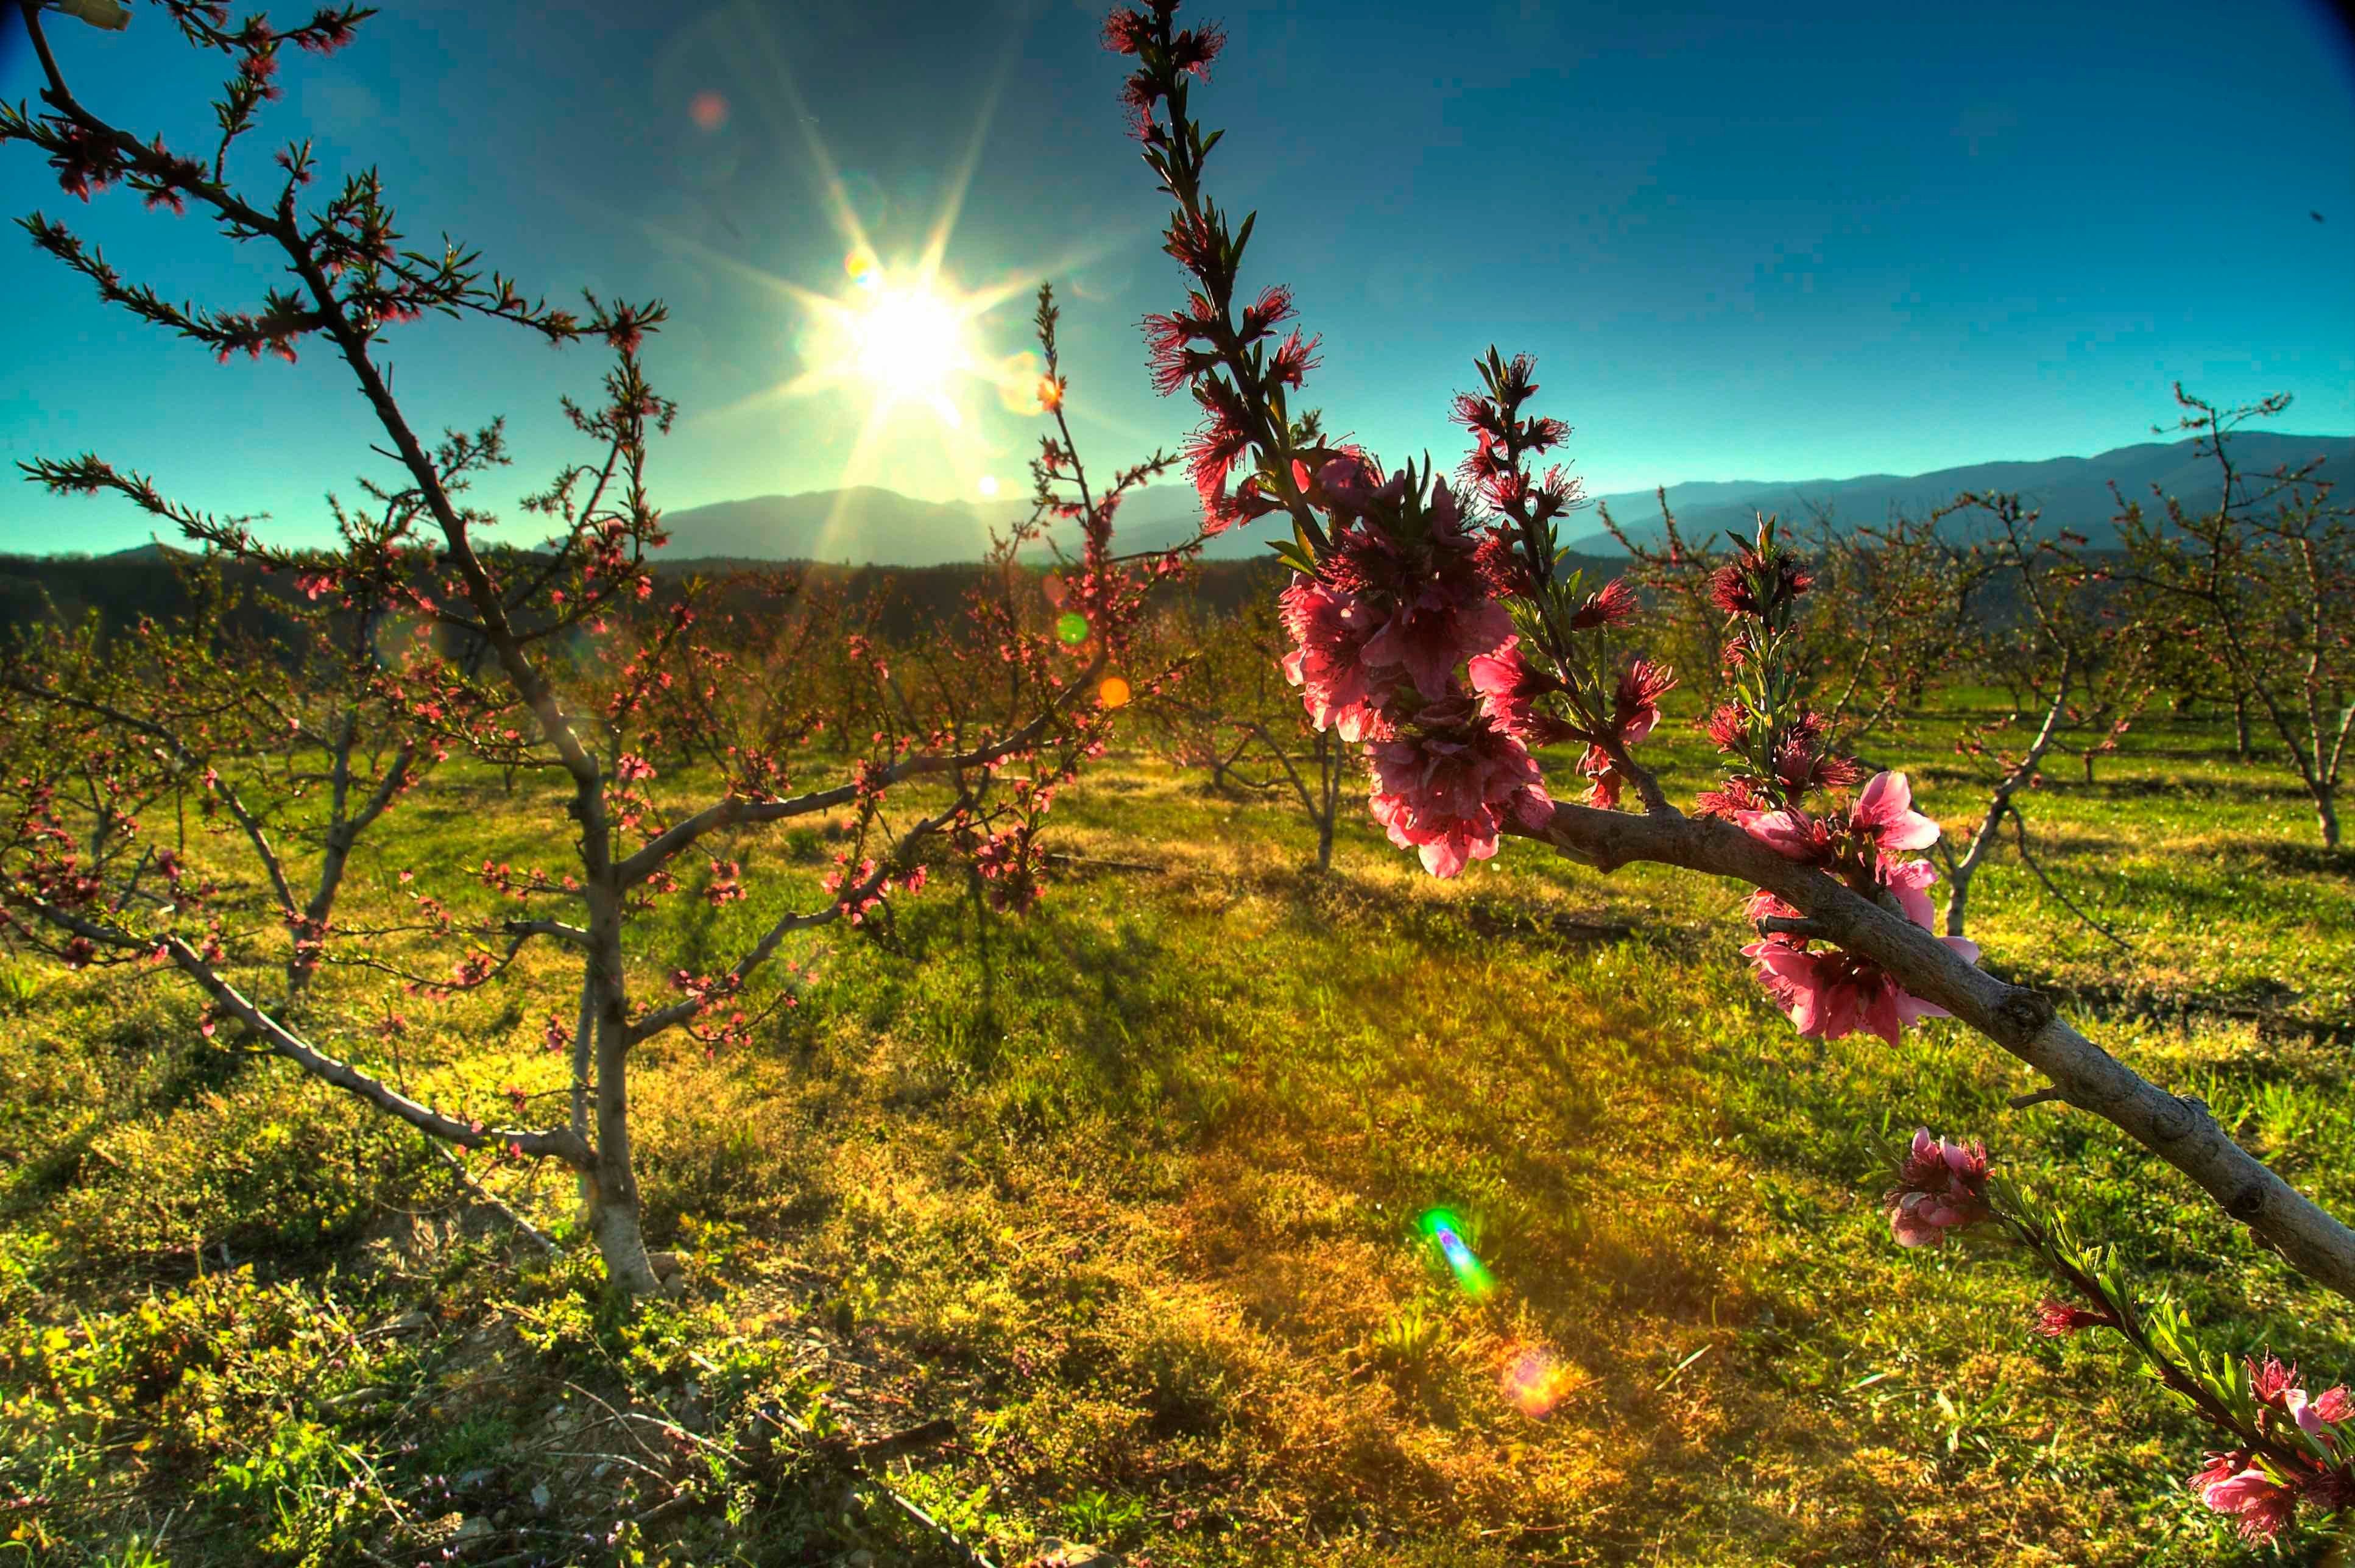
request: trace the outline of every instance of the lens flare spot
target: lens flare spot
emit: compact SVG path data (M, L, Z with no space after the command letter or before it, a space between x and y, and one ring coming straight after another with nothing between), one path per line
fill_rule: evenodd
M1050 606L1060 609L1063 603L1069 589L1060 574L1049 573L1043 581L1042 591Z
M707 90L698 93L691 99L688 108L690 118L700 130L708 133L716 131L725 124L730 113L730 105L725 96L715 91Z
M1001 490L999 482L995 475L982 475L977 482L978 494L985 498L996 498Z
M1106 678L1099 688L1099 699L1102 706L1109 710L1124 707L1130 701L1132 694L1130 685L1124 678L1114 676Z
M1077 611L1064 613L1057 622L1056 629L1059 639L1066 645L1075 646L1086 641L1090 629L1086 618Z
M1436 1208L1426 1211L1418 1221L1418 1228L1431 1241L1461 1289L1476 1300L1487 1296L1493 1287L1493 1279L1464 1237L1462 1222L1449 1211Z
M1524 1414L1534 1419L1548 1416L1561 1400L1567 1378L1550 1357L1542 1349L1528 1349L1508 1356L1500 1380L1504 1395Z
M1035 415L1043 411L1037 393L1042 368L1039 356L1033 352L1024 351L1008 355L996 363L994 379L1001 405L1011 412L1027 417Z
M861 245L847 253L844 263L846 272L855 285L872 293L881 289L884 280L883 270L879 259L870 248Z

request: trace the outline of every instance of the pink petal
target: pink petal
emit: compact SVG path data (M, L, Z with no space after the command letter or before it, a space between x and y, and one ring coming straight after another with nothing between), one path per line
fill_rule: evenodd
M1908 812L1880 831L1877 842L1883 849L1914 850L1927 848L1937 841L1942 832L1935 821L1921 814Z
M1861 1009L1861 1020L1864 1029L1879 1036L1891 1045L1900 1043L1903 1020L1899 1004L1903 994L1893 984L1883 982Z
M1810 820L1803 811L1791 809L1741 814L1740 824L1753 837L1788 859L1805 861L1814 858Z
M1891 823L1911 810L1910 781L1902 772L1882 772L1872 778L1861 791L1851 819L1856 825L1881 827Z

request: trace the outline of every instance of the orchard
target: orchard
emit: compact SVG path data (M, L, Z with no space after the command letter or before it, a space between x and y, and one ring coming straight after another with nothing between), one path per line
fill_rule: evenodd
M285 272L255 307L177 305L51 215L20 221L68 284L220 360L331 361L368 420L375 464L333 508L333 548L292 548L110 454L42 455L19 466L43 490L137 509L185 547L166 608L16 624L0 677L0 933L12 1114L0 1292L0 1533L26 1562L1570 1562L1673 1561L2328 1561L2355 1501L2346 983L2349 875L2336 795L2354 714L2355 532L2318 464L2254 478L2235 465L2243 409L2176 395L2216 500L2116 496L2113 549L1998 492L1863 529L1762 516L1731 536L1641 535L1605 513L1617 560L1581 556L1564 528L1587 504L1529 354L1480 353L1471 390L1430 392L1467 443L1459 463L1383 459L1307 402L1322 362L1305 295L1252 268L1253 235L1307 219L1291 200L1236 220L1213 199L1220 27L1164 0L1103 20L1127 130L1164 199L1176 302L1140 324L1152 389L1199 409L1180 450L1107 473L1082 461L1055 288L1036 288L1031 511L930 598L807 563L666 571L661 451L679 410L649 376L661 301L551 305L453 240L417 250L375 169L339 175L298 140L242 179L284 75L365 48L370 10L331 7L291 26L199 0L155 1L216 91L218 147L182 148L78 88L80 47L129 20L113 0L18 4L40 101L0 111L0 141L80 204L124 198ZM2312 832L2263 846L2263 941L2308 942L2307 1012L2140 1006L2115 977L2165 972L2179 999L2224 994L2221 940L2151 913L2242 848L2120 813L2104 781L2152 778L2168 695L2235 715L2232 746L2199 752L2202 788L2296 796ZM388 349L425 317L604 360L595 396L561 405L579 450L505 524L473 496L510 458L502 419L441 429L393 388ZM1178 472L1199 505L1190 538L1125 549L1123 506ZM2147 901L2105 894L2071 843L2136 836ZM1202 550L1245 528L1272 536L1273 560L1238 570Z

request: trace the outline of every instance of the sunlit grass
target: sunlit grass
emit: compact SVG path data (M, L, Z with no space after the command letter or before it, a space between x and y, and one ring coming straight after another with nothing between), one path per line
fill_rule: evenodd
M507 1243L414 1140L284 1068L201 1040L183 992L12 966L0 1002L0 1302L31 1329L187 1291L229 1259L357 1317L427 1308L437 1327L380 1377L409 1404L323 1407L325 1351L296 1334L214 1427L116 1410L112 1449L0 1419L0 1486L94 1498L39 1561L94 1562L189 1498L171 1562L299 1561L307 1536L250 1522L266 1495L367 1545L388 1523L368 1503L330 1504L328 1457L252 1458L298 1413L417 1511L435 1474L486 1469L485 1490L432 1506L537 1529L530 1491L568 1465L528 1446L573 1380L613 1400L702 1401L717 1431L759 1401L821 1400L867 1435L951 1415L963 1439L894 1470L892 1485L1007 1561L1042 1534L1087 1534L1157 1563L2125 1563L2231 1561L2235 1549L2181 1490L2201 1435L2094 1341L2051 1344L2024 1331L2036 1278L1998 1254L1900 1253L1877 1214L1885 1150L1916 1124L1987 1138L2007 1170L2061 1199L2232 1340L2355 1371L2341 1304L2296 1282L2174 1176L2101 1122L2052 1106L2010 1111L2026 1072L1952 1023L1884 1044L1798 1040L1757 994L1737 955L1741 890L1636 867L1605 879L1519 845L1455 883L1433 882L1354 817L1322 878L1308 825L1132 756L1114 756L1052 819L1071 866L1032 917L978 919L954 877L901 912L893 950L840 931L805 952L815 976L753 1049L711 1056L681 1035L646 1048L635 1103L653 1236L698 1254L688 1306L656 1307L627 1344L584 1316L589 1259L512 1275ZM2029 816L2052 876L2132 945L2126 954L2083 929L2008 854L1981 874L1972 930L1996 962L2082 992L2268 1006L2301 1020L2345 1021L2355 955L2355 867L2314 849L2311 820L2282 775L2231 765L2212 729L2148 721L2096 773L2039 793ZM2201 1012L2159 1018L2084 1002L2084 1027L2142 1072L2207 1099L2225 1124L2326 1203L2355 1210L2346 1045ZM399 1006L404 1072L449 1104L561 1087L536 1009L562 1004L551 959L548 987ZM649 1562L922 1560L928 1537L873 1508L848 1520L782 1481L648 1527ZM549 858L545 811L453 774L390 818L353 896L396 901L398 869L493 859ZM744 843L751 904L718 912L682 899L647 963L708 964L788 901L813 901L836 845L814 828ZM1878 750L1913 764L1920 804L1956 831L1974 804L1934 716ZM316 1027L381 1062L373 990L331 977ZM1472 1298L1417 1220L1434 1205L1454 1212L1496 1288ZM486 1179L539 1223L564 1233L570 1181L510 1170ZM1707 776L1706 747L1672 720L1654 741L1682 792ZM515 1534L472 1551L485 1561L532 1546ZM37 1386L19 1355L7 1397Z

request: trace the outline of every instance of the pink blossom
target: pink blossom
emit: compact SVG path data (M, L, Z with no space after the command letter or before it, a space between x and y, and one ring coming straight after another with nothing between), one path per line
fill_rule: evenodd
M2237 1527L2243 1537L2252 1541L2270 1541L2293 1520L2296 1495L2290 1488L2274 1481L2262 1467L2251 1463L2254 1456L2244 1451L2228 1455L2210 1454L2211 1464L2189 1481L2205 1505L2218 1513L2237 1517Z
M1929 848L1941 835L1936 822L1913 810L1909 781L1902 772L1882 772L1867 783L1849 817L1851 830L1886 850L1916 850Z
M2343 1386L2327 1391L2319 1396L2309 1396L2302 1388L2289 1391L2284 1400L2284 1409L2308 1437L2336 1451L2336 1435L2329 1429L2336 1423L2346 1420L2349 1413L2349 1391Z
M1514 635L1509 613L1493 598L1477 564L1477 549L1448 485L1434 484L1423 538L1403 542L1360 524L1337 530L1335 541L1347 584L1378 592L1392 606L1389 618L1365 646L1365 657L1372 666L1401 666L1425 700L1441 701L1452 688L1455 667L1470 656L1491 653ZM1378 491L1366 492L1364 470L1338 459L1320 472L1320 485L1341 481L1335 510L1346 513L1354 505L1391 507L1404 504L1409 476L1403 470Z
M1984 1146L1975 1141L1967 1144L1932 1137L1926 1128L1918 1128L1898 1172L1898 1185L1885 1193L1883 1200L1895 1241L1909 1248L1941 1244L1946 1233L1981 1221L1993 1215L1986 1196L1988 1163Z
M1710 581L1710 592L1713 603L1727 614L1764 616L1790 603L1812 586L1814 579L1796 553L1779 544L1771 548L1742 544L1734 560L1719 569Z
M1786 808L1736 810L1735 820L1749 835L1787 859L1803 863L1826 863L1830 859L1829 835L1827 826L1796 805Z
M1401 667L1423 699L1438 701L1449 690L1456 666L1469 657L1490 652L1512 635L1512 618L1503 605L1490 599L1473 600L1444 581L1434 581L1409 600L1403 601L1365 646L1364 655L1369 665Z
M1660 715L1659 700L1676 683L1671 667L1638 657L1623 673L1615 691L1613 724L1621 746L1630 748L1645 740L1656 726Z
M1569 629L1574 632L1590 628L1624 626L1634 620L1640 608L1640 602L1635 589L1623 578L1610 580L1602 589L1588 596L1570 618Z
M1875 866L1877 879L1890 890L1906 916L1924 930L1934 930L1934 910L1926 891L1937 879L1936 868L1927 860L1896 861L1883 859Z
M1924 1018L1950 1016L1943 1009L1909 994L1876 965L1833 948L1817 952L1778 937L1746 945L1742 952L1752 959L1758 979L1804 1037L1829 1040L1858 1032L1872 1032L1895 1045L1904 1026ZM1977 959L1978 949L1962 938L1941 938L1968 959Z
M1562 689L1560 680L1523 660L1517 648L1518 639L1508 638L1492 653L1475 656L1468 661L1467 671L1472 686L1481 698L1483 710L1497 725L1529 744L1540 745L1562 738L1567 726L1536 709L1539 699Z
M1425 869L1434 876L1455 877L1472 860L1491 858L1508 818L1533 831L1549 820L1552 808L1537 765L1523 745L1461 696L1423 710L1416 731L1369 746L1376 780L1370 809L1396 846L1418 849Z
M2289 1394L2300 1392L2298 1369L2293 1364L2286 1365L2275 1355L2267 1353L2261 1362L2253 1357L2246 1360L2254 1396L2259 1403L2283 1408Z
M1403 470L1385 483L1363 453L1333 458L1319 467L1314 478L1316 494L1310 497L1338 517L1353 518L1364 517L1378 507L1397 507L1404 498L1407 481Z
M2338 1385L2313 1398L2310 1408L2319 1420L2335 1424L2347 1422L2355 1415L2355 1396L2347 1385Z
M1280 616L1295 646L1282 663L1287 680L1303 689L1304 705L1317 730L1335 729L1346 741L1376 737L1386 730L1380 709L1391 696L1394 681L1369 667L1363 651L1374 630L1372 618L1356 596L1298 575L1280 597Z
M2074 1334L2087 1328L2110 1325L2115 1319L2105 1311L2079 1307L2051 1298L2041 1301L2033 1310L2031 1327L2034 1333L2051 1338L2061 1338Z

